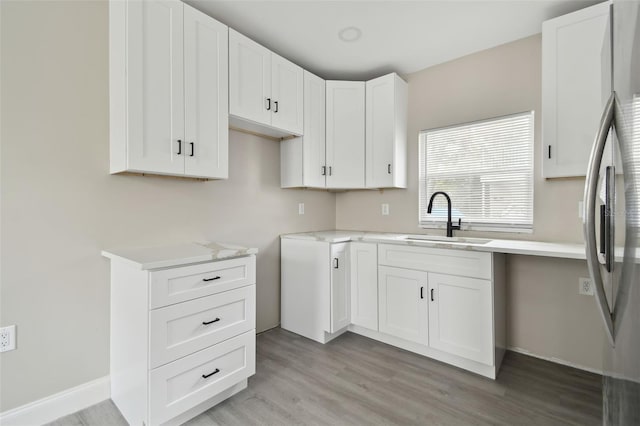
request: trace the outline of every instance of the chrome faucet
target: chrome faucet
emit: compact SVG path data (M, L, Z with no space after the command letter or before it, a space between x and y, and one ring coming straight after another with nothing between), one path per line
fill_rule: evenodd
M447 202L447 210L448 214L447 223L447 237L453 237L453 230L461 230L461 220L459 217L457 226L452 224L452 205L451 200L448 194L442 191L438 191L433 193L430 199L427 209L427 213L429 214L432 212L433 202L434 198L438 195L442 195L446 198Z

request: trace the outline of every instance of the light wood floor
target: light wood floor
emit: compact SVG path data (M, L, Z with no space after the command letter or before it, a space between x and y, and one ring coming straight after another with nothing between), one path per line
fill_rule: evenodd
M601 424L601 376L514 353L507 353L497 380L491 380L348 332L325 346L280 329L275 329L257 336L257 374L251 378L247 389L188 422L190 426L217 425L392 425L596 425ZM58 420L51 425L127 425L111 401L107 401Z

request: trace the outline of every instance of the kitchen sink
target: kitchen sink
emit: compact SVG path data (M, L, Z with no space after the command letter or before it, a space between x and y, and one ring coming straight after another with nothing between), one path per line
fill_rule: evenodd
M425 235L408 235L402 239L409 241L417 241L439 243L459 244L472 245L484 245L492 241L491 239L476 238L454 237L439 236Z

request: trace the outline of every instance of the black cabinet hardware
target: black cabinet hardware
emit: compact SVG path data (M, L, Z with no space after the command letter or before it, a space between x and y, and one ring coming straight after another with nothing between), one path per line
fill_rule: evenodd
M210 281L217 280L221 278L221 276L215 276L217 277L209 278L205 278L202 280L206 282Z
M339 267L339 260L338 258L334 258L334 269L338 269Z
M430 291L430 295L431 301L434 301L434 289L431 289Z
M278 111L278 101L276 101L274 102L275 110L274 108L274 113L277 113Z
M329 171L329 176L333 175L332 174L332 167L330 166L328 167Z
M193 157L194 155L194 142L190 142L191 151L190 156Z
M321 169L321 175L326 176L326 166L322 166Z
M202 378L206 379L220 372L220 370L216 368L212 373L208 374L204 374L203 373Z
M182 153L182 142L181 140L177 140L178 144L178 150L177 155L181 155Z
M391 174L391 164L388 164L388 174Z
M267 99L267 103L266 110L271 110L271 98L267 98L266 101Z
M220 318L216 317L218 318L214 318L216 319L209 321L205 321L201 323L204 325L209 325L220 321Z
M421 287L420 290L420 298L423 299L424 299L424 293L423 295L424 287Z
M551 159L551 154L552 156L551 151L551 145L549 145L548 148L548 158Z

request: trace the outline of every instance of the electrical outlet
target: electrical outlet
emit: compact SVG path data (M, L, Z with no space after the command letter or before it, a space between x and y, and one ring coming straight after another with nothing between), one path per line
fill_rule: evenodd
M304 203L299 203L298 206L298 211L299 215L304 215Z
M384 203L382 204L381 205L381 211L382 215L389 215L389 204L385 203Z
M9 351L16 349L16 326L12 325L6 327L0 328L0 352L4 352Z
M593 296L594 294L594 287L592 282L590 278L579 278L579 294L584 295Z

